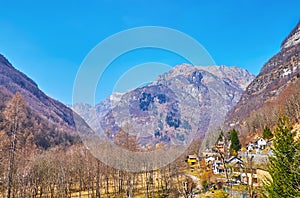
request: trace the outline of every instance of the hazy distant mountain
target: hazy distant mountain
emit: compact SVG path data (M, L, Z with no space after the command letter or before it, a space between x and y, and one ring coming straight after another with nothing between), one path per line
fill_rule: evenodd
M268 124L267 121L271 119L273 110L284 104L288 98L300 91L300 24L300 20L296 26L282 43L280 52L275 55L264 65L259 74L247 88L237 105L229 112L226 118L226 123L232 127L236 127L250 125L258 125L260 120L264 124ZM255 130L253 127L247 129L248 131ZM263 117L268 119L262 120ZM259 126L253 126L257 128Z
M93 108L88 106L80 105L75 108L78 113L83 116L88 123L101 135L107 137L117 144L122 144L124 134L138 145L138 149L145 150L153 149L165 145L178 145L188 143L194 138L203 138L208 130L222 125L226 114L239 100L241 95L250 82L254 79L254 76L247 71L236 67L217 66L207 67L194 66L183 64L173 68L168 72L161 75L153 82L147 85L122 94L118 93L114 94L96 106L97 118L93 117L89 113Z
M36 143L40 146L46 148L54 144L64 143L65 144L69 144L76 139L75 126L73 118L73 114L72 110L60 102L49 97L40 90L35 82L29 78L24 74L13 67L3 55L0 55L0 111L2 111L5 107L6 102L17 92L21 93L24 99L30 110L31 114L31 118L35 125L39 125L39 131L37 128L36 132L41 131L36 137Z

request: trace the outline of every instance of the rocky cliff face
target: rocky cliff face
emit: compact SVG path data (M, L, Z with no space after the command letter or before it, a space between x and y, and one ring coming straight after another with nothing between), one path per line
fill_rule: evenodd
M282 47L280 52L274 56L264 65L259 74L247 88L237 105L229 112L226 118L226 123L232 126L243 123L246 119L250 117L253 112L258 109L263 107L267 102L274 100L280 96L284 91L287 87L292 86L295 81L299 81L300 75L300 20L294 29L289 35L282 43Z
M300 19L298 23L296 26L282 43L281 46L282 49L292 47L290 46L296 45L300 43Z
M241 95L247 86L255 77L245 70L234 67L219 66L207 67L193 66L184 64L176 66L168 72L161 75L152 83L123 94L115 94L96 106L97 117L95 122L95 118L78 106L75 108L94 129L117 144L121 144L120 142L125 133L133 140L140 150L150 150L167 145L177 145L186 144L196 138L203 138L207 131L223 124L225 115L239 100ZM91 111L87 108L86 110Z

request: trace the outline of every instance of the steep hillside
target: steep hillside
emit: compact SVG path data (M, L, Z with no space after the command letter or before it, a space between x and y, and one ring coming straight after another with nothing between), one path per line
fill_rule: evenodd
M73 141L76 136L75 131L75 126L73 118L73 114L72 110L67 107L63 104L49 97L40 90L35 82L19 71L14 68L3 55L0 55L0 112L2 112L7 102L15 93L19 92L23 97L30 111L30 116L32 120L33 124L39 125L42 127L42 131L36 138L36 143L43 147L47 147L53 144L66 143L66 144L71 143L67 141Z
M259 74L247 88L237 105L226 115L226 123L232 127L239 127L248 125L247 131L259 130L263 126L248 126L256 123L250 123L256 119L260 119L256 116L264 114L265 119L272 117L275 112L273 110L282 108L294 95L298 93L300 77L300 20L297 25L282 43L280 52L274 56L264 65Z

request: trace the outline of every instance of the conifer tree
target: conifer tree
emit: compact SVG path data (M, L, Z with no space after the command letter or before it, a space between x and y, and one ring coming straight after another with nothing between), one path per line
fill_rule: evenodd
M267 169L270 174L271 178L266 178L263 187L265 192L263 193L264 197L281 198L293 198L300 197L300 140L296 138L296 133L288 123L287 118L279 118L278 125L274 132L273 150L274 156L269 157L270 162Z
M229 137L231 138L229 138L231 143L230 144L230 152L232 155L236 155L239 150L241 149L241 145L238 137L238 131L234 129L229 132Z
M263 138L268 140L272 138L273 138L273 134L271 130L268 126L265 126L263 132Z

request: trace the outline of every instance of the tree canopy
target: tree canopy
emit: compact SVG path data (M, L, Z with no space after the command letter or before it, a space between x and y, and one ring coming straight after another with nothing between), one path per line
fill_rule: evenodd
M265 126L263 132L263 138L268 140L272 138L273 138L273 134L271 130L268 126Z
M296 132L292 130L292 127L288 124L288 120L285 118L279 118L278 125L274 132L274 138L273 142L274 146L273 150L274 156L269 157L270 162L268 166L268 170L270 174L271 178L266 178L264 185L264 197L281 198L285 198L300 197L300 140L296 138Z
M230 152L232 155L236 155L237 153L241 148L241 144L238 137L238 131L234 129L232 129L229 133L229 138L231 143L230 146Z

